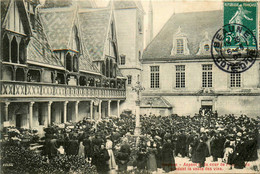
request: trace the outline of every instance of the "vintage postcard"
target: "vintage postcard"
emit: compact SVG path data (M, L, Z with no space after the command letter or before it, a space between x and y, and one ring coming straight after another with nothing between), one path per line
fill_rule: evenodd
M119 174L201 173L260 173L260 137L259 133L260 117L260 2L256 0L1 0L0 109L1 113L0 168L2 174Z

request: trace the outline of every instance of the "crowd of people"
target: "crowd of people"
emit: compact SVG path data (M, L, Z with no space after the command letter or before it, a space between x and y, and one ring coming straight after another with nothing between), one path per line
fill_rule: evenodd
M138 169L153 172L161 168L166 172L176 170L175 157L177 156L189 158L194 163L198 163L200 167L204 167L206 158L212 156L214 161L218 161L219 157L224 162L230 165L230 168L234 167L241 169L245 167L246 161L254 161L258 158L257 154L258 144L258 127L259 120L247 117L245 114L238 117L232 115L218 116L217 112L213 113L208 112L204 116L200 113L193 116L182 116L174 115L166 116L144 115L140 117L141 125L141 136L134 136L135 122L135 115L130 115L122 114L120 118L109 118L97 122L87 119L87 118L76 123L68 123L62 127L55 125L46 129L44 149L42 153L50 158L60 154L77 155L84 157L91 165L95 165L99 173L106 173L117 168L118 172L126 172L128 165L132 165Z

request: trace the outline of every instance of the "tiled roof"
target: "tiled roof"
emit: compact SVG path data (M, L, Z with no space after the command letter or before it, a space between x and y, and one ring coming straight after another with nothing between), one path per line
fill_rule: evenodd
M107 6L111 6L111 2L113 3L115 9L121 9L134 8L138 8L143 11L144 11L140 0L123 0L117 1L117 0L115 1L110 1L109 5Z
M140 107L143 108L172 108L172 106L165 98L161 97L143 97L141 98Z
M217 30L221 28L223 24L223 11L208 11L206 12L198 12L184 13L174 14L168 21L157 35L147 47L144 51L142 59L145 60L149 59L150 60L156 59L171 58L195 58L199 56L195 54L198 52L200 43L204 37L206 31L208 33L209 39L212 39ZM171 51L173 46L173 35L177 32L179 27L181 27L181 32L187 34L188 44L188 48L190 52L190 55L174 55L176 56L171 55Z
M43 27L48 39L49 43L53 50L60 49L69 49L68 44L69 46L69 41L71 33L72 33L72 29L74 22L75 11L74 8L59 8L62 10L54 10L50 9L40 9L40 17L43 24Z
M10 3L11 0L1 0L1 26L2 26L7 13Z
M108 9L101 9L103 10L99 10L91 11L93 10L81 12L79 14L79 20L81 28L81 41L86 44L85 45L85 46L93 60L102 60L103 56L104 48L107 37L107 35L109 24L109 20L111 15L111 11Z
M87 49L83 49L83 53L84 54L80 55L79 60L79 70L87 71L89 72L100 73L100 72L97 67L93 64L86 50Z
M63 67L62 63L61 62L52 52L49 44L47 40L46 36L44 32L41 24L39 20L36 20L36 28L35 32L31 38L27 50L28 48L27 58L28 60L33 61L38 63L42 63L50 65L58 66Z
M47 8L58 7L66 7L72 5L72 0L46 0L44 5L43 8Z

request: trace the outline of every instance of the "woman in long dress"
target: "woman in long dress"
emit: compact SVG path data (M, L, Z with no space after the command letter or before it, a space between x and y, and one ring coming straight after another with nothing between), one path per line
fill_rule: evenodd
M83 140L81 138L79 141L79 147L78 156L81 157L85 158L85 148L83 144Z
M168 172L176 170L175 161L174 157L173 152L172 144L170 139L167 139L162 148L162 167L164 171L168 173Z
M109 168L110 170L115 169L116 169L116 164L114 154L112 149L113 145L113 143L110 139L110 137L107 137L106 146L106 148L108 152L110 159L108 161Z
M152 172L157 171L157 170L156 156L155 155L157 150L154 141L149 142L147 143L148 147L148 157L147 166L147 170Z

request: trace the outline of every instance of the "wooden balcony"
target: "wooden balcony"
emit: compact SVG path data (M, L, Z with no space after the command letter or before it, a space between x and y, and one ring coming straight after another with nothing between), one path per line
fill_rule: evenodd
M125 89L109 88L98 87L76 86L72 86L61 84L54 84L29 82L9 81L0 81L1 93L1 97L4 98L10 98L8 97L14 98L25 97L58 98L91 98L114 99L125 99L126 97L126 93Z

